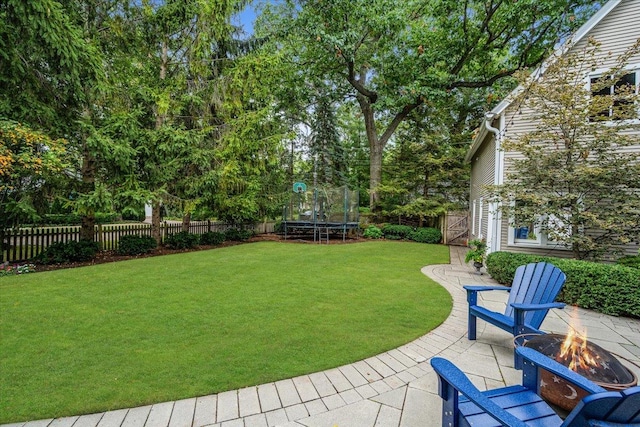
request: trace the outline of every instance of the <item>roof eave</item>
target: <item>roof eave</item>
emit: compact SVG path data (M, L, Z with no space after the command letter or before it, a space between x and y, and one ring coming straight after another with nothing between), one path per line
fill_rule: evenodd
M544 61L532 74L532 76L539 76L547 69L550 63L549 59L556 58L566 53L572 47L586 37L591 30L615 8L622 0L610 0L604 5L586 22L577 30L575 34L567 39L562 45L555 49L553 54L549 56L548 60ZM522 86L519 85L495 107L490 112L499 115L514 101L523 89Z
M603 19L623 0L610 0L604 5L584 24L577 30L575 34L559 47L555 51L549 58L555 58L565 53L573 46L581 40ZM523 87L519 84L513 91L491 110L489 114L495 118L501 115L506 110L522 91ZM475 138L465 157L465 162L471 162L473 157L484 141L488 132L486 125L486 120L484 120L481 125ZM545 61L536 69L532 75L540 75L549 66L549 62Z
M486 120L484 120L481 125L474 139L472 144L465 157L465 162L469 163L472 161L473 157L482 144L485 138L488 133L488 130L486 126Z

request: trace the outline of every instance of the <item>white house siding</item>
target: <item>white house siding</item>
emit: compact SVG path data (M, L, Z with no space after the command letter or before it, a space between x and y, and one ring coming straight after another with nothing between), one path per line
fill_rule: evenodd
M473 221L471 229L472 234L471 238L482 238L486 239L488 234L488 225L489 211L486 186L494 184L495 180L495 140L492 133L486 136L486 141L483 145L475 154L472 160L470 198L472 204L471 208L471 220Z
M569 52L584 49L587 44L589 36L600 42L604 52L612 52L612 58L608 63L604 63L605 68L612 66L616 58L635 42L640 36L640 0L624 0L615 8L589 32L588 36L579 41ZM640 59L637 55L630 63L637 63Z
M615 65L615 60L629 48L640 36L640 0L624 0L615 8L590 31L587 36L577 43L569 52L575 52L584 49L590 36L601 42L601 50L605 56L611 53L608 60L602 62L601 69L605 70ZM504 111L505 125L503 131L504 139L514 138L522 134L535 130L536 125L532 118L533 111L521 108L517 103L513 103ZM572 253L566 249L543 246L516 244L509 245L509 235L510 231L508 222L505 218L499 226L501 230L500 250L507 250L511 252L519 252L562 257L571 257ZM472 180L494 170L493 166L489 165L472 163ZM510 152L504 152L503 180L507 177L513 159L522 157L520 153ZM630 134L638 136L638 145L621 148L623 152L640 152L640 132L630 132ZM639 246L636 242L626 246L624 249L627 254L637 254ZM630 58L628 65L640 65L640 53ZM485 171L473 171L477 167L481 167Z

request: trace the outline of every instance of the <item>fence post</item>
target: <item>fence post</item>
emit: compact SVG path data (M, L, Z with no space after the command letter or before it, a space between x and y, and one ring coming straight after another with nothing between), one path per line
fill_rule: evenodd
M6 260L4 258L5 246L5 241L6 231L4 228L0 228L0 263L2 263Z
M105 249L104 246L104 241L102 224L98 224L96 225L97 229L97 236L98 240L99 250L102 251Z

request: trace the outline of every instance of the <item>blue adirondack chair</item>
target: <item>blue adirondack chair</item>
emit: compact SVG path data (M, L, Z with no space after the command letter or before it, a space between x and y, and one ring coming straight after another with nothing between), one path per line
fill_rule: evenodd
M546 262L539 262L521 266L517 268L511 287L499 286L480 286L466 285L467 299L469 305L468 324L468 340L476 340L477 318L480 318L510 333L514 336L525 333L542 333L539 329L550 308L563 308L566 304L553 302L565 282L566 276L560 269ZM502 290L510 293L505 312L501 313L495 312L478 305L477 300L477 293L492 290Z
M522 385L512 386L486 391L479 391L470 381L463 372L446 359L435 357L430 361L439 378L439 395L443 399L442 426L455 427L477 426L488 427L506 426L513 427L640 427L640 386L633 387L621 392L609 392L551 359L530 348L523 347L516 350L523 361L523 376ZM568 415L563 421L556 413L539 395L539 367L543 368L555 375L582 388L589 393Z

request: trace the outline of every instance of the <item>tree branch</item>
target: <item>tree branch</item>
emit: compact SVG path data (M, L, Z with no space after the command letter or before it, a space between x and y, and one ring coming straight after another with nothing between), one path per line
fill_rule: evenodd
M350 84L361 94L369 99L369 102L372 104L376 102L378 96L376 92L368 90L362 83L361 78L356 79L355 74L354 64L353 60L346 60L348 70L347 79Z
M514 74L520 68L513 68L508 70L505 70L495 75L490 78L485 80L475 81L457 81L450 84L447 88L449 90L466 87L467 88L481 88L490 86L497 81L502 78L510 76Z
M423 104L423 100L419 97L414 103L406 105L393 119L379 140L380 144L384 147L391 136L395 131L402 121L414 110L418 107Z

